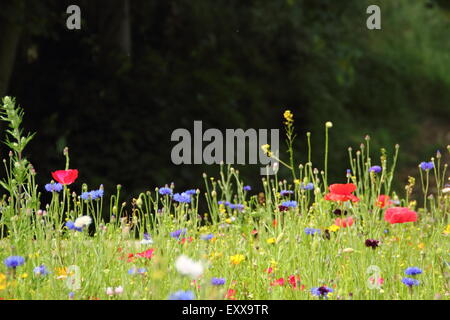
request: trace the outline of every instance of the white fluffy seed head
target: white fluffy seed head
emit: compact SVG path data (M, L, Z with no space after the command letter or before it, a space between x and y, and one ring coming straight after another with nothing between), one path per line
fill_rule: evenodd
M203 274L204 268L201 262L196 262L184 255L180 255L177 259L175 263L175 267L178 272L183 275L189 276L193 279L195 279L199 277Z
M83 216L78 218L77 218L74 223L75 227L80 228L84 228L85 226L89 226L92 222L92 218L88 216Z

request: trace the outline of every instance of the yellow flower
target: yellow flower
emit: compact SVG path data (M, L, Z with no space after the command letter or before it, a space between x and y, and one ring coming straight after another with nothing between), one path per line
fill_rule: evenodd
M67 278L67 268L65 267L56 267L55 270L57 277L57 279L62 279Z
M231 256L230 259L231 263L237 265L241 263L241 262L245 260L245 256L241 254L236 254L238 255Z
M228 217L225 221L226 223L231 224L232 222L233 221L229 218Z
M285 123L287 124L291 124L294 120L293 119L293 115L291 111L290 110L286 110L283 115L286 121Z
M28 278L28 273L25 273L21 274L20 278L24 279Z
M346 253L350 253L354 252L354 249L352 248L347 248L343 249L343 252Z
M295 179L294 182L296 185L300 185L301 183L300 179Z
M217 258L223 257L222 256L223 254L219 252L212 252L210 255L210 256L212 259Z
M334 224L332 225L328 228L330 230L328 231L334 232L338 231L340 228L340 227Z
M0 290L4 290L6 287L6 276L2 273L0 273Z
M447 226L443 233L446 235L450 234L450 224L448 225Z
M272 244L276 243L276 239L272 237L273 238L270 238L266 240L268 244Z
M425 248L425 244L421 242L421 243L418 244L418 248L421 249Z

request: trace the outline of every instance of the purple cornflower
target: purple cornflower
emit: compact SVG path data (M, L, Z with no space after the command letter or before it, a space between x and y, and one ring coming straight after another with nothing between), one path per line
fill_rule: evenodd
M305 190L313 190L314 188L314 184L312 183L308 183L305 185L302 184L301 188Z
M322 287L316 287L311 289L311 293L319 297L327 297L328 293L333 292L333 290L332 289L325 286L320 286Z
M237 209L238 211L242 211L244 209L244 205L242 204L229 204L229 208L232 209Z
M134 267L128 270L128 274L133 275L137 274L144 275L147 271L147 269L145 268L136 268Z
M82 230L82 228L76 227L73 221L69 220L70 221L67 221L65 225L66 225L66 227L70 230L75 230L79 232L83 231Z
M73 300L75 295L75 293L73 292L69 292L69 294L68 295L70 300Z
M218 201L218 204L221 205L229 206L230 204L230 202L228 201Z
M188 195L195 195L196 194L196 190L195 189L191 189L184 192L184 193Z
M290 194L293 194L294 192L290 190L281 190L280 192L280 196L286 196Z
M346 172L346 177L349 178L351 177L351 169L347 169Z
M369 170L369 172L380 173L382 170L381 166L375 165L376 166L372 166Z
M183 193L177 193L173 195L173 199L178 202L183 203L190 203L191 201L191 196L189 194Z
M212 234L202 235L201 234L200 239L205 240L212 240L210 239L214 238L214 234L210 233Z
M320 234L321 232L321 230L320 229L308 228L308 227L304 229L304 232L308 235L314 235L316 233Z
M282 203L281 206L285 207L289 207L287 208L291 207L293 208L297 207L297 202L295 201L286 201Z
M15 269L15 268L24 264L25 262L25 261L24 257L20 256L10 256L4 260L4 264L5 264L7 268L11 268Z
M84 200L86 201L91 200L95 200L103 197L104 193L104 192L103 188L101 188L97 190L93 190L89 192L83 192L80 197Z
M58 183L48 183L50 184L46 184L45 187L46 191L51 192L60 192L63 188L62 184Z
M402 279L402 283L406 285L411 288L414 286L418 286L420 283L420 281L415 279L405 277L405 278Z
M434 163L432 162L421 162L420 165L419 165L422 170L426 171L430 170L434 168Z
M186 291L180 290L174 293L169 296L168 300L194 300L195 298L195 294L191 291Z
M414 276L420 274L424 273L423 272L420 268L416 267L409 267L405 270L405 274L408 275Z
M164 195L171 195L172 193L172 189L167 187L163 187L159 189L159 194Z
M211 284L217 286L224 285L226 283L226 279L224 278L219 278L213 277L211 280Z
M247 185L243 187L243 190L246 191L251 191L251 186Z
M50 273L45 266L45 264L44 266L43 264L39 266L34 268L33 271L36 276L44 276L49 274Z
M186 234L187 230L185 229L180 229L170 233L170 236L173 238L179 238L181 236Z

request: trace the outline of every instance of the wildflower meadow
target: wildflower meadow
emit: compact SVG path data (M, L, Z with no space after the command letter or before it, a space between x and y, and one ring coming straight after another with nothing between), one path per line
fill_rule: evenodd
M274 165L288 168L289 175L276 174L263 176L260 185L248 185L231 165L219 164L215 176L203 175L205 185L194 185L188 190L179 190L174 183L150 187L127 202L121 198L121 184L114 190L105 190L102 185L88 186L80 179L78 169L71 167L69 148L61 150L61 165L52 172L37 172L31 163L33 155L24 156L27 145L33 142L33 134L28 134L22 126L24 112L10 96L1 101L1 119L7 126L1 149L4 166L1 183L2 193L0 208L0 299L97 300L370 300L450 299L449 219L450 207L450 182L446 164L442 160L443 153L450 153L450 145L426 159L417 159L417 174L402 182L406 186L395 191L393 187L397 159L400 152L399 145L372 151L370 136L364 139L358 150L342 150L348 157L348 169L336 182L327 178L334 164L328 161L328 136L335 133L331 121L325 124L322 132L307 133L308 148L304 154L311 154L310 134L324 134L325 141L323 162L312 163L310 155L306 163L296 163L293 151L296 132L293 113L287 109L279 120L284 122L287 153L276 154L267 143L260 146L266 155L275 161ZM36 174L48 177L47 185L36 185ZM42 200L44 194L51 196L49 203ZM201 203L207 207L207 212L200 211Z

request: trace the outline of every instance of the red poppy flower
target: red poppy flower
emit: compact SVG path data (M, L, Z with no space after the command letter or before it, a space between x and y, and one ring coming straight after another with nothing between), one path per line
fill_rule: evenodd
M70 169L68 170L60 170L53 172L52 173L52 177L58 182L64 185L69 185L71 184L77 179L78 175L78 170L76 169Z
M267 272L269 274L271 274L273 272L273 268L271 267L270 267L264 271Z
M188 238L182 238L179 242L179 243L184 244L185 244L187 240L190 244L193 240L193 237L192 236Z
M351 193L356 190L357 186L352 183L347 183L349 184L333 184L329 186L329 193L325 195L324 199L326 200L333 201L338 202L336 201L341 201L343 202L351 200L351 201L356 202L360 199Z
M354 221L352 217L347 217L349 218L336 218L335 223L337 226L345 228L353 225Z
M392 203L389 196L387 195L380 195L377 200L375 204L377 206L381 208L383 208Z
M300 276L290 275L292 276L289 276L288 280L291 286L295 289L296 289L298 285L299 285L301 281Z
M385 213L384 220L390 223L391 224L400 223L413 222L417 221L417 213L405 207L394 207L392 208L388 208Z
M136 256L141 257L148 259L151 259L153 257L154 249L149 249L140 253L136 253Z
M270 282L270 286L284 286L285 282L285 279L284 278L280 278L278 279L277 279L271 283Z
M236 300L235 296L236 292L236 290L230 289L229 289L225 295L225 298L231 300Z
M275 218L272 223L272 224L275 228L277 225L277 221Z

